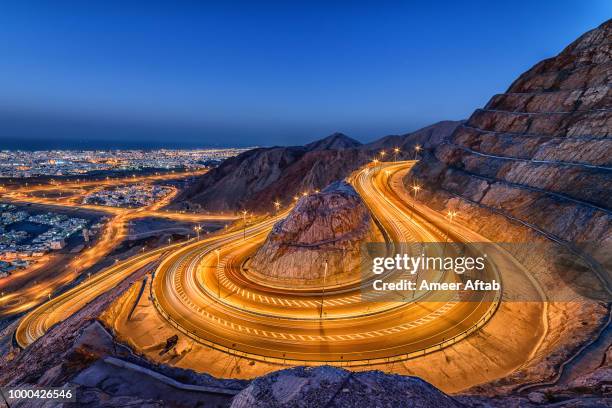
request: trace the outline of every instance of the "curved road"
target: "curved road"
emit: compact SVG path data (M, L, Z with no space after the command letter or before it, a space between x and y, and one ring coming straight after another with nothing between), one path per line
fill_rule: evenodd
M240 270L242 263L264 240L275 220L271 219L246 230L246 234L231 234L176 251L159 266L153 284L154 302L159 312L179 330L200 342L229 353L267 361L282 361L293 360L305 363L336 362L356 365L371 364L404 358L438 349L453 342L478 328L492 316L499 298L495 292L463 293L459 297L437 301L432 300L433 293L416 293L419 302L405 302L400 300L373 302L364 301L360 287L336 288L321 293L267 287L261 282L251 282ZM413 242L445 242L446 236L442 226L419 215L395 194L389 183L392 174L411 168L413 161L368 166L352 176L351 181L396 247L403 250ZM435 280L450 282L457 281L458 275L451 273L437 276ZM494 277L496 272L492 269L487 276ZM441 244L438 250L444 251Z

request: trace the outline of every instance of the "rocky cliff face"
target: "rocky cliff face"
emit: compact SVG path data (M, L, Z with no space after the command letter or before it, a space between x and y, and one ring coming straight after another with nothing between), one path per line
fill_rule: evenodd
M536 230L552 238L570 242L591 241L612 243L611 213L612 181L612 97L610 86L612 79L612 20L583 35L554 58L542 61L519 77L504 94L495 95L483 109L479 109L430 155L415 167L406 182L422 183L427 191L424 198L439 208L446 207L452 196L503 215L517 223Z
M303 146L263 148L251 150L228 160L202 177L191 187L177 196L174 206L205 211L234 211L246 208L260 212L268 212L274 210L273 201L280 200L285 204L291 201L295 194L324 188L333 181L340 180L365 163L369 161L382 149L389 149L397 146L402 149L397 159L412 158L415 144L419 144L426 147L435 144L442 138L452 132L459 122L445 121L406 135L388 136L366 146L340 133L336 133L326 138Z
M266 280L281 285L322 285L325 277L325 284L331 285L358 279L360 275L359 267L361 261L360 246L363 241L376 239L373 231L374 225L366 207L359 196L351 186L344 182L335 182L319 193L302 197L288 216L276 224L264 244L255 254L248 264L248 273L257 276L265 276Z
M511 376L480 388L477 392L495 393L501 385L517 382L529 375L554 380L569 360L602 359L586 355L589 342L608 326L610 294L610 249L612 242L612 100L610 90L612 79L612 19L582 36L555 57L542 61L520 76L504 94L494 96L484 108L478 110L445 141L413 168L403 181L408 186L417 183L424 187L418 200L439 211L458 210L458 222L496 242L525 242L546 245L547 251L538 250L532 245L517 246L512 253L531 272L547 295L547 334L536 357ZM560 252L590 262L595 268L571 268L559 261ZM558 301L571 286L573 302ZM579 282L589 280L584 289ZM590 324L579 324L580 319Z

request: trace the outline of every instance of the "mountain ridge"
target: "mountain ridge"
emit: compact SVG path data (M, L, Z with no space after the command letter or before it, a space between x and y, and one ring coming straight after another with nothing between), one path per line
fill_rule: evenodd
M421 145L426 149L432 147L449 134L461 121L442 121L411 133L383 138L367 144L363 144L339 132L333 134L302 146L278 146L253 149L227 160L196 181L193 186L181 193L172 206L197 211L236 211L244 209L261 212L273 211L273 202L279 200L283 205L292 201L294 195L323 188L333 182L344 178L357 168L371 160L382 150L401 147L395 159L412 159L414 154L414 146Z

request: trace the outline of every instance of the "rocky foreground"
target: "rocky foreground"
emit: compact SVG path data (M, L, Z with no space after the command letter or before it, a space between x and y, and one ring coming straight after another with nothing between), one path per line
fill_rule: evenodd
M296 286L300 287L341 284L359 279L361 258L360 247L363 242L376 240L374 223L365 205L355 190L347 182L335 182L319 193L302 197L288 216L275 225L265 242L254 255L248 264L248 274L255 274L279 285Z

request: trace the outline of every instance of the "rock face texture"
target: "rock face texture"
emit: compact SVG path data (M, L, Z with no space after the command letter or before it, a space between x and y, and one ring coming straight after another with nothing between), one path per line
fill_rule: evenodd
M544 60L520 76L504 94L495 95L483 109L476 110L467 122L459 126L451 136L414 168L406 183L419 182L427 189L426 200L440 208L447 205L450 198L456 197L480 207L500 213L517 222L560 240L571 242L591 241L605 243L609 249L612 238L611 220L612 171L612 21L607 21L598 28L583 35L554 58Z
M375 239L373 222L366 207L354 189L345 182L335 182L319 193L309 195L301 198L289 215L274 226L266 241L255 254L248 264L248 274L261 275L281 285L322 285L324 277L327 286L356 279L360 277L360 246L363 241ZM325 266L327 261L327 275Z
M463 406L428 383L416 377L408 377L396 375L388 375L378 371L371 371L356 373L337 368L324 366L315 368L298 367L291 369L275 372L255 380L250 385L234 398L231 408L269 408L284 407L289 408L332 407L341 408L400 407L423 408L459 407Z
M366 146L338 132L324 139L302 146L262 148L252 150L225 161L219 166L200 178L194 185L179 195L174 205L178 207L207 211L234 211L246 209L262 212L274 211L273 202L278 199L284 203L290 202L295 194L324 188L333 181L340 180L365 163L369 161L382 149L389 149L397 146L402 149L397 158L413 158L414 145L419 144L426 147L435 143L453 130L460 122L445 121L408 134L399 136L388 136Z
M424 189L418 200L439 211L456 210L458 222L496 242L526 242L530 245L516 246L513 255L530 270L549 300L547 312L547 332L537 356L513 375L479 388L477 392L497 393L501 386L519 382L528 375L553 380L568 360L582 361L586 344L608 325L610 294L610 250L612 242L612 86L612 19L579 38L555 57L542 61L520 76L504 94L494 96L484 108L476 111L431 153L427 153L404 179L405 186L420 184ZM570 269L560 261L560 253L584 260L595 267ZM537 249L540 245L546 246L546 250ZM566 302L572 295L574 301Z

